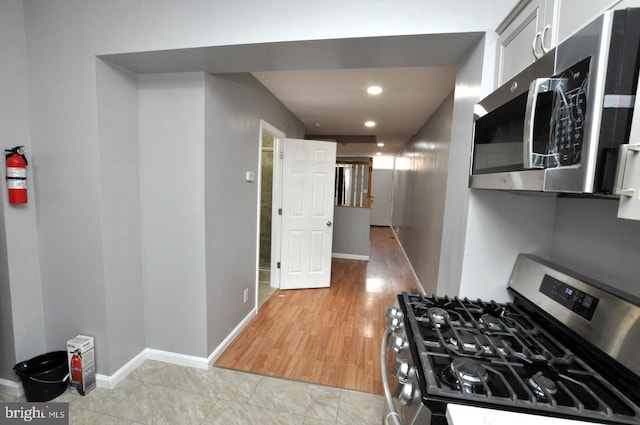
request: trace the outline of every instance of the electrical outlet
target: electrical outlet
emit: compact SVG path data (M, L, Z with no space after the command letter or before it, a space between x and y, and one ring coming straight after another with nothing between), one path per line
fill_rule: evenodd
M249 296L249 290L248 288L244 290L244 302L245 304L248 300Z

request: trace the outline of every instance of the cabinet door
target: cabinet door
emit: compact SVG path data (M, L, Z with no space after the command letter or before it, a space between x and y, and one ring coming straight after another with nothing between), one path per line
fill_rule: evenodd
M558 11L558 29L557 40L561 42L576 31L597 17L605 11L612 8L618 4L621 0L591 0L587 1L581 0L559 0Z
M540 39L545 19L545 0L529 1L517 15L504 29L500 35L498 41L498 50L497 54L498 62L498 73L497 84L498 86L510 79L537 59L536 53L534 51L534 42L539 56L541 54L540 45Z

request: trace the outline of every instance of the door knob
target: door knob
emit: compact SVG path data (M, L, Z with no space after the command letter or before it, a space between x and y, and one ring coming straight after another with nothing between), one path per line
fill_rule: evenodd
M327 224L327 227L331 227L332 226L332 222L330 221L329 221L325 224Z

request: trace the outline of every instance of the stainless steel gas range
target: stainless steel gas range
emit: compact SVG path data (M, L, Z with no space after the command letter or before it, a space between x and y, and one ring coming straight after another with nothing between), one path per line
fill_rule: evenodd
M619 296L605 286L533 256L521 254L516 261L508 287L514 298L510 303L431 296L404 293L398 296L398 305L387 310L387 328L380 351L388 410L382 423L397 425L447 424L446 411L459 406L471 406L483 411L508 411L540 417L570 419L588 422L640 425L640 309L638 300Z

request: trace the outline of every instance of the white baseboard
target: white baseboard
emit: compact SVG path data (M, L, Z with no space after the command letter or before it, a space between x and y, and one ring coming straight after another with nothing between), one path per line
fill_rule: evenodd
M208 360L208 366L212 366L213 364L221 355L231 343L248 324L257 314L257 309L253 308L249 313L232 331L222 342L219 346L215 348L213 352L209 355Z
M4 379L0 379L0 393L7 394L16 397L20 397L24 395L24 390L21 382L16 382Z
M416 281L418 284L419 288L423 295L427 295L421 282L403 246L397 233L395 228L392 225L391 229L397 242L400 247L403 254Z
M96 386L99 388L113 389L116 385L126 378L134 369L142 364L147 358L147 348L133 358L112 375L109 376L100 374L96 374Z
M254 307L250 312L207 358L188 355L149 348L146 348L130 360L113 374L111 375L96 374L96 386L99 388L112 389L123 380L147 359L159 361L171 364L207 370L215 362L231 343L256 315L258 313ZM4 379L0 379L0 393L8 394L12 396L19 397L24 396L24 390L21 382L16 382Z
M358 255L350 254L332 253L332 257L335 258L359 260L367 261L371 258L367 255Z
M188 355L149 348L146 348L128 362L112 375L108 375L96 374L96 384L98 388L112 389L146 360L154 360L176 365L191 367L206 370L215 362L231 343L247 325L256 314L256 309L254 308L207 358ZM0 391L9 393L13 395L13 392L23 391L21 383L15 383L20 389L11 389L3 391L3 383L14 384L10 381L5 381L0 379Z
M171 364L196 368L206 370L209 366L206 358L182 354L147 348L145 351L147 354L147 359L159 361Z

